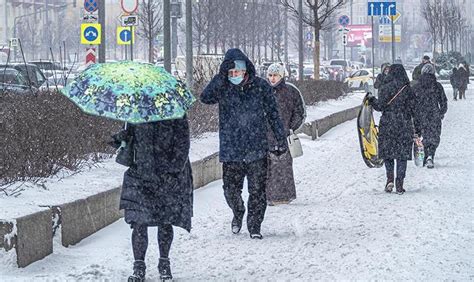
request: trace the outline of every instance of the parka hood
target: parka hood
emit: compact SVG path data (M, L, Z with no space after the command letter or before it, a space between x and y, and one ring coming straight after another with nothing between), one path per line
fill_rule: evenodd
M249 59L240 49L236 48L232 48L227 51L224 58L224 61L229 61L242 60L246 62L247 72L248 73L250 77L254 77L256 74L255 66L253 64Z

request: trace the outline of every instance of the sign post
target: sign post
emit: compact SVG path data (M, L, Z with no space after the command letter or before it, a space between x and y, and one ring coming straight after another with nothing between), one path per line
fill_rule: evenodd
M138 0L122 0L120 1L122 10L125 14L129 16L128 21L129 22L133 22L133 13L137 12L138 6ZM131 24L126 25L129 32L131 36L130 39L130 60L133 61L133 26L137 24L138 24L138 21L136 17L134 22L137 23L135 24ZM122 21L123 25L126 22Z
M346 15L342 15L339 19L338 21L339 23L342 27L343 36L342 37L343 49L343 53L344 61L346 61L346 54L347 36L347 32L349 31L346 27L350 22L350 18Z

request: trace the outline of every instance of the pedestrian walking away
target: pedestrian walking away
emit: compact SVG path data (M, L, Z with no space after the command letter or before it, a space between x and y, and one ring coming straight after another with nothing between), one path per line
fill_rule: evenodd
M374 88L376 89L380 89L380 88L383 84L384 80L388 73L390 68L390 63L385 63L381 65L381 73L377 75L376 80L374 84Z
M278 107L270 85L264 79L257 77L254 65L241 50L235 48L227 51L218 73L206 87L201 95L201 101L206 104L219 104L219 118L220 160L223 164L223 189L226 200L233 213L231 229L234 234L240 233L245 207L241 194L245 177L247 177L249 195L248 202L247 227L251 238L262 239L261 228L267 205L265 188L267 169L267 156L269 149L267 138L267 123L269 124L277 142L277 146L271 149L275 155L283 155L288 149L283 124L278 112Z
M465 93L467 89L467 87L469 80L469 73L464 65L465 64L460 64L457 72L456 73L457 81L459 89L459 99L466 99L465 97Z
M429 64L431 64L430 57L426 55L424 57L423 55L422 61L414 70L412 75L412 79L415 81L417 81L421 75L421 71L424 65Z
M416 110L418 121L418 130L417 135L423 137L423 144L425 151L425 159L423 164L430 168L434 168L434 158L436 150L439 145L440 141L442 125L442 120L443 120L448 108L446 95L442 86L436 79L434 66L428 64L423 67L421 75L419 79L419 83L413 87L416 98Z
M397 194L402 194L405 192L404 183L407 165L407 161L412 159L413 133L414 133L413 120L416 100L409 83L409 79L403 66L399 64L395 64L391 66L377 97L371 96L368 103L377 111L382 111L379 126L379 156L384 160L386 171L387 181L385 187L385 192L391 192L395 185ZM395 176L395 159L396 161L396 179Z
M185 118L179 119L132 125L127 128L124 139L130 142L133 149L134 161L130 168L125 172L124 177L120 202L120 209L125 209L125 221L132 227L132 244L134 259L133 274L128 281L144 281L146 269L145 256L148 245L148 226L158 226L158 243L160 256L158 264L158 269L162 280L172 279L169 254L173 238L173 226L178 226L190 232L191 228L191 219L193 212L193 183L191 167L189 159L190 139L188 122Z
M303 124L305 117L305 107L303 98L296 86L285 81L285 69L283 65L279 63L274 63L268 67L267 74L267 78L273 89L273 94L276 99L280 116L282 120L286 137L297 130ZM271 152L268 154L268 173L267 178L266 193L268 205L286 204L296 199L296 190L292 165L293 159L289 151L279 156ZM278 146L278 143L270 130L268 136L270 148Z
M456 101L457 99L458 94L459 90L459 87L457 75L457 68L453 68L452 70L452 74L450 76L450 83L453 89L453 100Z

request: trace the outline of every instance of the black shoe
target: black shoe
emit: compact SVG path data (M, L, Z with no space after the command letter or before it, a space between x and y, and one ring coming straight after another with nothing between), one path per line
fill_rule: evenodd
M251 233L250 236L251 239L261 239L259 240L263 239L263 236L259 233Z
M403 184L404 180L402 179L397 178L396 181L396 193L400 195L404 194L407 191L403 188Z
M433 159L431 156L427 158L426 163L427 168L430 169L434 168L434 164Z
M173 279L171 272L170 266L170 262L169 258L161 258L159 259L158 270L159 270L160 278L162 281L169 280Z
M233 234L238 234L240 231L242 227L242 218L240 217L234 216L232 221L231 228Z
M387 179L387 181L384 191L388 193L391 193L394 187L393 179Z
M145 281L146 270L146 266L144 261L140 260L136 260L134 263L133 270L133 274L128 278L128 282L141 282Z

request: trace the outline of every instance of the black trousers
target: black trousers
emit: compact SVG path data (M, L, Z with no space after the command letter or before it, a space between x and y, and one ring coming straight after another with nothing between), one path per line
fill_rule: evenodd
M136 260L144 261L148 245L148 226L144 225L139 225L135 224L131 227L133 228L132 235L132 245L134 257L135 261ZM168 224L158 226L158 241L160 256L162 258L169 258L169 253L173 239L174 234L172 225Z
M405 177L407 166L407 160L397 160L396 166L396 170L397 174L396 173L396 178L402 179L406 178ZM395 160L393 159L385 159L384 161L385 165L387 178L393 180L395 177L395 171L394 173L395 167Z
M225 198L235 217L243 218L245 211L244 202L242 198L242 193L244 178L247 177L249 197L248 202L247 226L250 233L259 233L263 222L267 204L265 186L266 186L267 168L267 157L250 163L238 162L223 162L223 186Z

